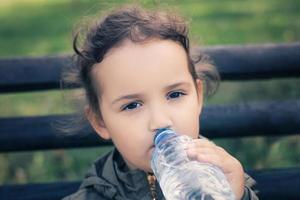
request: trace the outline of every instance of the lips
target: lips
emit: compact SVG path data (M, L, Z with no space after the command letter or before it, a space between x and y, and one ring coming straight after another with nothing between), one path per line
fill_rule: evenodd
M152 154L154 150L155 146L154 148L154 145L152 145L149 150L150 152L151 157L152 155Z

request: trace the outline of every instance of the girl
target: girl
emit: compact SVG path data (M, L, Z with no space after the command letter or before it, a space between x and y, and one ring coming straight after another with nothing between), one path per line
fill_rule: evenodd
M96 133L104 139L111 139L115 147L113 151L96 161L89 172L76 193L65 198L74 200L89 199L128 199L132 200L165 199L150 167L150 162L153 149L153 138L156 131L161 128L170 128L179 133L187 134L194 139L194 145L187 150L188 157L204 162L208 162L218 166L223 170L232 188L237 199L258 199L250 187L254 181L244 173L243 168L239 161L233 157L220 147L205 139L198 139L199 131L199 118L202 109L204 89L207 93L212 89L207 87L218 77L212 65L203 61L198 62L199 73L196 73L194 62L191 57L186 25L181 18L169 14L145 10L135 7L120 9L110 13L102 21L98 22L89 28L81 48L78 47L76 35L73 44L79 69L78 76L82 85L85 90L88 104L85 110L86 116Z

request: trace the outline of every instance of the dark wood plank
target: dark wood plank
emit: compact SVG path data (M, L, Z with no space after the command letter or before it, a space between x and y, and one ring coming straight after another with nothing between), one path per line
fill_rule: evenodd
M203 112L200 121L202 134L210 138L242 137L249 136L275 136L296 134L300 134L300 116L299 112L300 108L300 100L288 100L284 101L256 102L233 105L225 105L208 106Z
M204 109L200 122L201 126L201 134L209 138L217 138L255 136L276 136L300 133L300 100L294 101L273 102L241 104L226 106L209 106ZM0 119L0 151L4 152L11 151L16 151L46 149L66 148L92 146L105 145L110 145L110 142L105 142L96 136L96 135L88 125L79 134L67 135L60 133L55 127L57 126L56 122L60 122L71 116L53 115L55 116L4 118Z
M65 55L66 56L38 57L25 57L6 59L0 59L0 92L7 92L28 91L39 90L52 89L56 89L60 87L60 81L62 69L65 66L71 64L70 57Z
M250 45L222 46L216 46L209 48L205 48L203 52L209 55L214 62L218 69L221 75L222 80L242 80L267 79L272 78L295 77L300 77L300 42L297 43L283 44L272 44ZM198 50L198 55L202 52Z
M66 120L74 116L52 115L51 116L31 117L26 117L4 118L0 119L0 150L5 152L10 151L18 151L52 149L78 147L96 146L103 145L111 145L111 143L103 140L95 133L92 130L89 126L84 127L79 133L75 133L65 134L60 132L58 128L61 122Z
M286 168L288 169L255 170L251 170L247 171L256 181L257 183L254 189L259 191L258 195L261 200L299 200L300 192L300 168ZM8 185L0 186L0 199L11 200L57 200L74 192L79 188L80 182L67 182L63 183L56 183L38 184L16 185Z
M247 172L256 180L257 184L256 188L259 192L258 195L261 200L299 200L300 194L300 168L288 168L284 169L275 169L251 170Z
M263 79L278 77L300 77L300 43L291 43L289 44L252 45L230 46L215 46L203 48L203 52L207 53L214 60L223 80ZM0 92L8 92L29 91L38 90L57 89L60 85L60 79L63 67L71 64L70 56L66 55L59 56L30 58L30 57L6 59L0 59ZM198 54L202 53L196 47L194 51Z
M18 185L8 185L0 186L0 199L3 200L61 200L63 196L64 197L75 192L79 187L80 183L78 182L59 182L55 183L42 183Z

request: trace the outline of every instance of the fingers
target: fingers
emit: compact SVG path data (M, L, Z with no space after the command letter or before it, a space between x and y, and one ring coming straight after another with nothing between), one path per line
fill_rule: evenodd
M207 147L217 147L217 145L211 141L207 139L197 139L193 140L193 147L200 147L198 148Z
M236 159L226 152L223 148L218 146L212 142L208 140L204 139L198 139L194 140L193 144L189 146L187 150L187 154L191 160L197 160L200 162L205 162L210 163L219 167L225 172L223 173L229 172Z
M244 173L243 168L240 162L221 147L218 146L212 142L206 139L196 139L187 147L186 152L190 159L199 161L200 162L204 162L212 164L219 167L223 171L233 190L236 196L240 198L242 196L244 189Z
M227 168L228 167L224 166L226 159L224 156L222 156L215 152L215 150L207 148L208 149L202 149L201 151L193 150L189 150L187 151L188 155L191 160L196 160L200 162L210 163L219 167L225 172Z
M222 148L216 145L212 142L208 140L204 139L195 139L192 144L188 146L187 150L189 154L190 155L194 157L196 153L197 154L203 154L207 155L220 154L227 154L227 152Z

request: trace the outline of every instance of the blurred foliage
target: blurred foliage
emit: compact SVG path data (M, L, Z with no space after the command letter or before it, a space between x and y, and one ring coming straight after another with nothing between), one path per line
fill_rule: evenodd
M189 20L191 27L191 34L197 43L204 44L230 44L270 42L288 42L299 40L300 34L299 10L300 2L296 0L242 0L220 1L215 0L209 1L197 1L193 0L185 1L173 0L163 1L145 0L138 2L146 7L172 9L176 10L183 15ZM97 16L112 7L133 1L76 0L54 0L50 1L44 0L1 0L0 5L0 22L1 20L0 39L1 46L0 53L1 57L24 55L36 55L64 53L71 51L71 36L72 28L76 27L80 20L88 20L90 16Z
M0 163L1 170L0 179L1 177L1 182L10 183L44 182L49 182L57 180L72 180L77 179L82 177L84 173L96 158L100 155L110 150L113 147L102 147L100 148L79 149L65 150L37 151L33 153L29 152L24 152L5 154L0 156L1 164Z
M10 57L51 55L72 53L72 32L79 24L98 16L113 7L130 2L138 3L147 7L174 10L182 14L189 21L191 37L196 45L212 45L295 42L300 39L300 1L296 0L236 0L220 1L216 0L204 1L187 0L183 1L177 0L167 0L163 1L153 0L133 1L73 0L0 0L0 58ZM59 150L11 153L0 153L0 183L50 182L56 180L70 180L81 179L93 161L102 154L111 148L107 147ZM274 137L266 138L262 137L248 138L222 139L214 141L222 146L241 161L245 168L266 168L300 166L300 141L299 136L290 136L288 137ZM216 95L207 100L206 104L229 104L242 102L293 99L300 99L299 79L282 79L272 80L235 82L223 82ZM66 100L69 92L55 91L19 93L13 94L0 94L0 117L41 115L70 113L75 111Z

